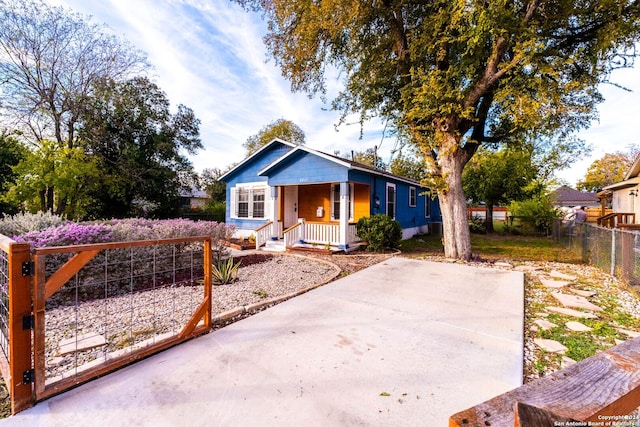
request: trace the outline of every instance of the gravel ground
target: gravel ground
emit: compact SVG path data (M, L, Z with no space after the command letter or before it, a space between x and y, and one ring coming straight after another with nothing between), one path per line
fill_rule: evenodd
M158 339L167 334L179 332L201 302L204 291L202 285L194 286L177 286L145 291L104 299L83 302L73 306L51 308L46 311L46 366L48 379L73 374L75 368L153 338ZM340 272L338 267L329 263L295 256L252 255L242 258L245 266L239 268L238 280L231 284L212 286L212 312L213 316L241 307L247 306L297 292L310 286L327 282ZM81 351L75 351L77 339L86 342L97 338L97 346ZM64 340L71 340L71 352L65 352ZM232 321L239 320L235 316Z

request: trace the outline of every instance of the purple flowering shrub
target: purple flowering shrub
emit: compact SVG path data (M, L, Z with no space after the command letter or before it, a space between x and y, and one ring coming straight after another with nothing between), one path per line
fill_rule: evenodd
M103 225L74 223L70 222L56 227L47 228L39 231L32 231L22 235L14 236L14 240L21 243L28 243L32 245L32 248L38 248L56 246L78 245L82 244L99 243L111 241L112 237L112 230L108 227Z
M46 303L50 306L73 304L77 300L89 300L140 291L170 283L196 284L203 274L203 255L201 243L178 243L110 249L102 251L85 266ZM113 220L90 223L68 223L39 231L33 231L13 238L18 241L32 244L32 249L45 247L161 239L202 236L211 236L213 251L224 251L225 247L219 242L231 234L234 230L223 223L204 221L196 222L184 219L156 220L133 218L134 219ZM74 254L63 253L46 256L46 271L47 277L58 269Z

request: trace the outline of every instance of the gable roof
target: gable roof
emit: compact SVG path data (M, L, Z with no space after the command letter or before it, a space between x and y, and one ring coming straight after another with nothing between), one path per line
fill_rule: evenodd
M258 172L258 175L262 176L266 176L272 171L297 154L301 152L305 152L319 157L349 169L362 171L371 174L391 178L395 180L407 183L411 185L422 186L418 181L403 177L362 164L357 162L342 158L300 145L298 145L292 150L291 150Z
M595 193L585 192L581 192L565 185L563 185L553 191L556 200L554 204L558 206L598 205L600 203L598 198Z
M624 178L624 180L628 180L632 178L638 177L640 173L640 155L638 155L627 173Z
M218 178L218 181L224 181L224 179L231 175L249 163L254 159L258 157L264 152L270 149L274 145L278 144L282 144L293 148L297 147L297 145L283 140L278 138L276 138L264 145L258 150L251 155L247 157L235 166L225 173Z
M276 138L264 146L255 153L244 160L219 178L221 181L243 167L256 157L273 145L279 143L292 147L288 152L265 167L258 172L258 176L268 176L268 174L282 165L288 160L294 158L297 154L306 153L319 157L349 169L362 171L371 174L385 177L416 186L422 186L419 182L409 178L403 177L366 165L353 161L319 151L305 146L293 144Z

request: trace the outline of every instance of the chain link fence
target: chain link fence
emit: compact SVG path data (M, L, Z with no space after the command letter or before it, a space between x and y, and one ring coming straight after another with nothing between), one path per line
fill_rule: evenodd
M640 285L640 232L601 227L590 224L576 224L572 221L562 220L555 220L553 228L553 238L564 246L581 254L583 261L627 282L632 285Z

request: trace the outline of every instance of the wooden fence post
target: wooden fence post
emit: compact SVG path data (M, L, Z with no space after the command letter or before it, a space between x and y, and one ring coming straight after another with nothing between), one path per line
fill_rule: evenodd
M9 346L10 384L7 384L11 398L11 409L13 414L33 406L32 365L31 328L30 328L32 316L31 309L31 279L30 244L12 243L9 246L9 286L8 290L9 298Z

